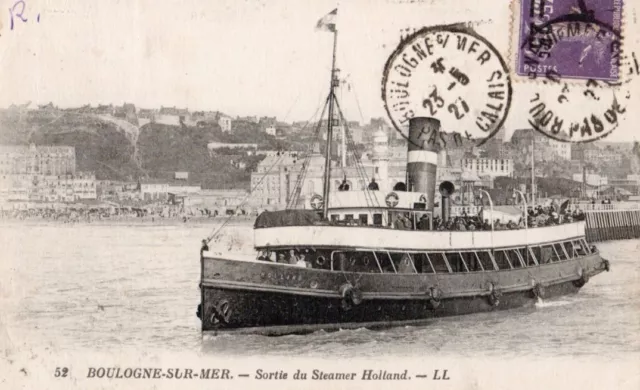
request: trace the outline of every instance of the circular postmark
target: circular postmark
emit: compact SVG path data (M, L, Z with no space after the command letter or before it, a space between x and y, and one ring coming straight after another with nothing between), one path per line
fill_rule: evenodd
M553 139L559 141L580 143L596 141L607 136L617 128L627 110L627 101L631 96L629 91L618 91L612 88L602 88L603 81L589 80L585 86L572 85L565 82L547 82L543 91L537 92L529 99L527 115L529 125L536 130Z
M429 117L439 119L443 132L461 136L481 144L498 132L505 120L511 106L512 88L508 69L504 60L493 46L484 38L473 31L460 25L425 27L407 37L390 56L385 66L382 84L382 96L386 110L396 130L409 140L408 133L409 119L416 117Z

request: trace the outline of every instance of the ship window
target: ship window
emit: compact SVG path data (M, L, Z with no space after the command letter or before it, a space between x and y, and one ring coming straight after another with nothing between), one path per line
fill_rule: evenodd
M522 268L524 265L520 256L519 250L517 249L510 249L506 251L513 267L514 268Z
M480 262L475 252L462 252L461 255L470 272L479 272L484 271L484 268Z
M415 273L417 272L413 263L413 260L410 254L405 252L392 252L390 254L398 274L399 273L405 274L408 273Z
M552 262L557 262L558 260L557 256L552 246L550 245L544 245L540 247L541 254L540 258L541 258L540 264L546 264Z
M553 245L556 252L558 256L560 261L566 260L569 258L566 253L564 249L564 247L561 243L557 243Z
M449 252L450 253L445 253L445 255L449 264L451 268L452 272L465 272L465 267L463 266L461 257L460 257L459 253L455 253Z
M528 267L536 265L536 263L533 257L533 256L527 247L523 247L525 248L519 248L518 251L525 267Z
M562 243L566 252L569 258L569 259L577 257L577 254L573 243L569 241Z
M527 264L530 266L538 265L539 253L539 247L538 250L538 254L537 256L534 252L534 248L532 247L528 247L528 253L530 257L528 258L530 259Z
M413 253L412 256L414 260L414 264L418 273L435 273L435 272L429 258L426 253Z
M378 213L374 214L373 215L373 224L376 226L380 226L383 224L382 219L382 214Z
M500 250L496 250L494 253L495 261L497 265L500 270L508 270L513 268L507 255L504 251Z
M368 215L366 214L359 214L359 221L361 225L368 225Z
M353 220L354 215L352 214L345 214L344 220L348 221Z
M388 252L374 252L375 255L379 263L383 273L396 273L396 269L394 264Z
M437 253L431 252L426 254L430 260L436 273L447 273L452 271L443 253Z
M478 251L480 252L476 252L476 255L481 264L483 269L487 271L490 270L494 270L495 268L493 263L491 257L490 253L486 251Z
M557 262L561 260L560 256L556 249L554 245L548 245L551 247L552 251L552 256L551 261L553 262Z
M331 221L338 221L339 219L339 215L335 214L332 214L331 217Z
M585 248L581 240L574 240L573 242L573 246L575 253L576 251L577 256L585 256L587 253Z
M531 246L530 249L538 264L543 264L542 253L541 248L538 246Z
M372 252L348 251L334 251L332 254L332 269L341 271L350 272L373 273L380 273L381 269L375 259Z

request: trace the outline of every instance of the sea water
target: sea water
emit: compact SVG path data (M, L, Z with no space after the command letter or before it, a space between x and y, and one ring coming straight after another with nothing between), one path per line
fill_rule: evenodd
M533 308L477 314L437 320L420 327L399 327L375 331L360 329L277 337L226 335L202 339L200 331L200 322L195 313L199 300L200 244L217 226L180 224L157 226L70 224L26 224L4 222L0 227L0 316L9 350L53 350L59 353L89 351L108 352L129 351L187 352L194 351L215 356L242 356L253 355L325 357L374 357L387 356L410 357L429 355L452 357L524 357L573 356L629 359L640 352L640 240L616 241L598 244L603 256L611 261L611 272L595 276L577 295L539 302ZM251 225L228 226L212 244L212 250L231 250L251 253Z

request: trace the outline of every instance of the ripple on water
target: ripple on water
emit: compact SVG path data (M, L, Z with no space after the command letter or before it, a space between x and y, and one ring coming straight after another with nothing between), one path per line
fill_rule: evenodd
M426 353L436 353L440 356L490 356L503 357L534 356L599 356L612 358L640 353L640 319L635 313L639 312L640 276L640 240L611 242L598 245L604 256L612 261L612 271L593 278L578 295L540 302L529 308L434 320L423 326L407 326L377 330L359 329L275 337L226 335L202 338L195 309L199 299L199 241L211 232L211 226L150 226L64 225L24 226L16 224L0 227L0 237L11 274L0 274L9 327L36 348L54 348L58 350L86 349L112 351L133 347L146 350L200 351L213 355L259 355L330 357L422 356ZM239 251L251 250L251 231L248 225L231 227L211 246L222 248L233 246ZM24 245L23 236L35 234L39 238Z

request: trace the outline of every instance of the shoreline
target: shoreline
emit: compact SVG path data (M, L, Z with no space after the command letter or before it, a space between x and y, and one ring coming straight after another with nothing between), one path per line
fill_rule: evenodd
M66 225L71 226L129 226L186 226L195 227L220 225L226 221L226 218L206 218L200 217L188 218L186 222L181 219L170 219L156 218L153 220L149 217L144 217L140 218L133 218L90 220L82 219L74 221L68 221L48 219L29 218L25 219L0 219L0 226L11 226L15 225L24 226L49 226L53 225L64 226ZM255 217L247 218L238 217L233 219L226 224L228 226L252 226L255 220Z

